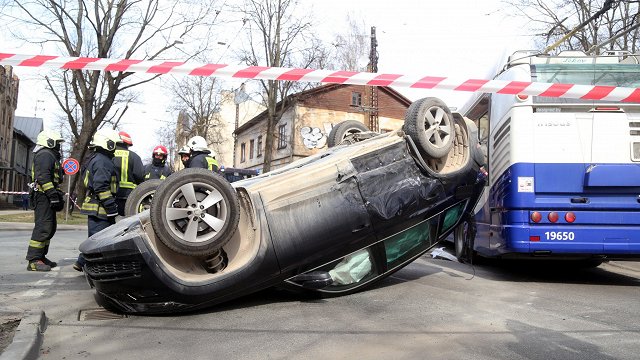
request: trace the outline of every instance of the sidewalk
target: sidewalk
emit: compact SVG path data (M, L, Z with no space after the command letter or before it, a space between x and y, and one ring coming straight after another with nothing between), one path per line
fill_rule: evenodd
M2 209L4 210L0 210L0 215L7 215L20 214L28 212L32 212L34 210L25 210L27 211L20 209L10 209L12 210Z
M640 273L640 261L635 260L625 261L613 260L606 263L606 264L619 268L638 273Z
M0 231L7 230L29 230L33 229L34 225L32 222L0 222ZM87 225L69 225L59 221L58 223L57 230L82 230L87 229ZM0 210L0 216L4 215L8 215L21 214L29 212L33 212L33 210L26 210L28 211L18 209L14 210Z
M0 222L0 231L4 231L27 230L31 230L35 227L33 223L13 222ZM62 223L58 223L57 227L57 231L72 230L86 230L88 226L84 225L71 225Z

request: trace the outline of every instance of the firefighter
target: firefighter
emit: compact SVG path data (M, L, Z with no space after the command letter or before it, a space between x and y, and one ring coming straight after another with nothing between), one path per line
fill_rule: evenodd
M181 161L184 167L187 168L188 168L188 162L190 158L190 148L186 145L184 146L178 150L178 154L180 155Z
M57 229L56 212L61 211L64 207L63 193L58 189L62 181L63 172L60 163L60 145L64 141L59 132L44 129L37 137L30 177L33 186L30 192L34 209L34 226L28 248L26 258L28 262L27 271L49 271L58 264L46 258L48 252L50 241Z
M137 153L129 150L129 146L133 145L130 135L123 131L119 132L120 141L116 144L116 148L113 159L116 173L116 178L118 181L118 189L116 195L116 200L119 215L124 216L124 212L126 201L129 195L138 185L144 181L144 166L140 157Z
M190 157L187 162L187 168L203 168L208 169L217 173L219 168L215 156L208 147L206 141L203 137L199 136L195 136L187 141L187 145L190 149Z
M118 214L118 210L115 198L117 190L117 183L116 172L113 160L116 144L122 140L117 131L110 129L100 129L93 137L90 147L91 153L82 168L81 175L87 191L81 209L81 213L87 215L89 237L115 223L115 219ZM81 253L72 267L78 271L83 271L85 261Z
M144 170L145 174L144 176L145 180L154 179L164 179L170 175L171 175L172 171L168 164L166 164L167 157L168 155L168 151L166 147L162 145L158 145L153 149L152 156L152 163L146 165Z

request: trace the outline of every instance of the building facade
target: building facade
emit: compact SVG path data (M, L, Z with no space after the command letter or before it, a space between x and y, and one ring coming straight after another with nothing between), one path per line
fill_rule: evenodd
M275 137L271 169L276 169L299 159L316 154L327 149L327 138L334 125L347 120L355 120L369 126L371 111L376 112L381 133L400 129L404 122L404 115L411 101L393 89L384 87L378 87L377 105L375 109L363 105L367 96L370 92L365 86L337 84L328 84L290 96L285 110L274 128ZM234 167L239 168L253 169L263 172L267 121L267 113L264 111L237 129L235 133L237 137Z
M10 191L9 186L13 173L11 164L12 148L14 132L14 117L17 106L19 84L19 80L17 76L13 74L13 70L11 66L0 66L0 206L10 200L6 194L1 193L1 191Z
M27 187L29 174L31 170L31 165L33 157L33 150L36 144L38 134L43 130L43 119L35 117L26 117L16 116L14 122L14 136L12 145L11 168L12 173L10 177L8 186L15 191L24 191Z

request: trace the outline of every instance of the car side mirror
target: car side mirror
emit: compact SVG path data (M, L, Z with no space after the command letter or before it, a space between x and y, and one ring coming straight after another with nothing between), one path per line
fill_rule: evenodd
M297 284L301 286L306 289L321 289L326 287L332 284L333 280L328 272L324 271L314 271L310 272L297 275L289 279L288 280Z

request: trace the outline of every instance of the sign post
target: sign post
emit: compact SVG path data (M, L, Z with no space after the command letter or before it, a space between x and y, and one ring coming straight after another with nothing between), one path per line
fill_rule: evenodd
M66 196L65 211L65 224L68 220L69 206L71 199L70 197L71 193L71 176L75 174L79 171L79 164L77 160L73 158L68 158L63 161L62 165L65 175L69 175L68 182L68 187Z

